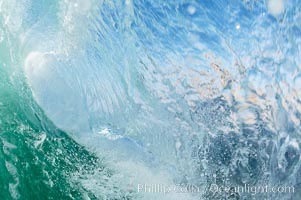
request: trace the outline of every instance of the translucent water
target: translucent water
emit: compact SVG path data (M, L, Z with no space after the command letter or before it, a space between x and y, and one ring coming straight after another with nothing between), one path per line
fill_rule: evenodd
M174 1L132 0L117 1L97 0L0 0L0 199L301 199L301 166L300 154L301 74L301 2L297 0ZM214 192L206 190L213 184L235 187L243 186L294 187L294 192L265 192L261 193L243 192ZM192 185L201 188L201 192L168 193L136 191L139 184Z

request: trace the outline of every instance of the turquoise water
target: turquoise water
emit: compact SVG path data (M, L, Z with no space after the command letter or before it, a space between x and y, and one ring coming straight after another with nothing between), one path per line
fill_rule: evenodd
M177 1L127 0L123 1L69 0L0 0L0 184L0 199L300 199L301 167L300 152L301 74L301 2L297 0ZM210 189L213 184L232 188L246 186L293 187L295 192L214 192ZM156 184L167 186L196 186L200 192L141 192L138 187L145 184L149 185Z

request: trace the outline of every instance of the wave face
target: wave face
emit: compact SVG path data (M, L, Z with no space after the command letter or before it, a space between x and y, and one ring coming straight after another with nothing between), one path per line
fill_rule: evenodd
M257 1L253 0L177 1L146 0L142 1L54 0L0 0L0 178L0 199L205 199L301 199L300 123L301 109L301 0L278 0ZM197 186L205 190L212 184L232 186L294 186L294 193L254 193L202 192L195 194L160 194L138 193L128 186L151 183L171 185L182 184Z

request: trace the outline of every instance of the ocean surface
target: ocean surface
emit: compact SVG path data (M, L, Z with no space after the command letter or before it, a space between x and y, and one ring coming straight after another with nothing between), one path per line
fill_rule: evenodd
M233 199L242 200L301 200L301 0L85 0L0 0L0 200L84 199L119 200L123 199L168 200L200 199L205 200ZM251 190L236 191L237 187ZM259 187L268 189L260 192Z

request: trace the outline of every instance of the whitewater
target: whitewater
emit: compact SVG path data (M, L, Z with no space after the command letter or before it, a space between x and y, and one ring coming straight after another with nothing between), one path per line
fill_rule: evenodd
M156 0L0 0L0 200L17 199L104 199L108 200L133 199L159 200L214 199L248 199L301 200L301 137L301 0L176 0L172 1ZM270 191L246 190L250 187L266 187Z

